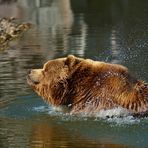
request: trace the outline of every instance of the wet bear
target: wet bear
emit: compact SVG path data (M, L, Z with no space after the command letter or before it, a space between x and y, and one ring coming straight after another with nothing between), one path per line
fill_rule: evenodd
M27 81L34 91L38 93L45 101L54 106L66 106L69 110L71 114L79 114L84 113L89 115L93 115L101 110L105 110L110 109L117 107L121 107L127 109L129 113L138 115L143 114L147 116L148 112L148 84L131 76L127 68L121 65L116 64L112 64L98 61L95 61L88 59L79 58L72 55L69 55L68 57L51 60L44 64L43 68L39 69L31 69L27 77Z

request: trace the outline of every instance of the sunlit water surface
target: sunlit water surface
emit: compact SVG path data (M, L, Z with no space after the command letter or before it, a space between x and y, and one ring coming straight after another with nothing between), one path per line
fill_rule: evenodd
M10 43L10 47L6 50L0 51L0 147L20 148L33 147L45 148L60 147L66 148L73 147L105 147L109 148L142 147L148 147L148 118L140 119L129 116L118 117L125 112L120 109L106 111L99 112L95 117L87 117L85 114L80 116L74 116L55 111L52 107L44 103L41 98L34 93L28 86L26 82L26 76L28 69L35 68L40 68L48 60L73 54L82 57L105 61L113 63L119 63L128 67L133 75L148 82L148 37L147 39L148 31L148 4L146 0L139 2L138 0L132 1L125 0L117 1L109 1L105 0L99 1L95 0L91 1L84 0L82 1L74 0L32 1L27 0L8 3L0 3L0 17L9 16L14 16L24 21L28 21L34 24L31 30L24 34L21 38ZM117 116L113 118L105 118L105 116L112 116L112 114Z

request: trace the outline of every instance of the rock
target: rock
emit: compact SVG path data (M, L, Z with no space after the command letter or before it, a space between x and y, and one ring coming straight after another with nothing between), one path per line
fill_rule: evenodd
M30 28L31 28L31 24L29 23L18 23L15 18L1 18L0 21L0 50L2 50L8 47L9 42L14 39L18 38L26 31Z

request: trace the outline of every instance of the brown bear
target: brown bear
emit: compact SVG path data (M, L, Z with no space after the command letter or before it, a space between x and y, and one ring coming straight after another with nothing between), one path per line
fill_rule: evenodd
M148 116L148 84L142 81L138 80L130 75L127 68L123 66L117 64L113 64L97 61L95 61L88 59L79 58L72 55L69 55L68 57L51 60L44 64L43 69L34 69L30 70L27 79L28 83L32 88L34 90L38 93L38 95L42 96L45 101L54 106L66 106L71 114L78 114L83 113L93 115L103 109L103 110L112 109L116 107L121 107L127 109L131 114L144 115Z

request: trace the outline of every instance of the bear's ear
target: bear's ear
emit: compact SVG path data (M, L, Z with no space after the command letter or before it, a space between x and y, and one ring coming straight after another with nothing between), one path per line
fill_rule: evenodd
M71 69L72 68L81 62L81 59L76 57L73 55L69 55L66 60L65 63L66 67L67 66Z

